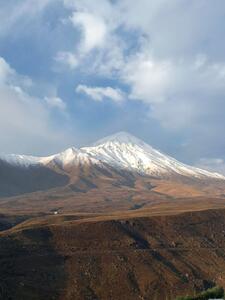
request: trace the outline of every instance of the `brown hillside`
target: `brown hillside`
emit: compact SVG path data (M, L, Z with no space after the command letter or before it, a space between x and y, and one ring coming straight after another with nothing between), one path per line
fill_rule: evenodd
M17 230L13 229L2 232L0 240L0 249L1 253L0 268L1 287L0 291L1 299L31 300L54 299L68 300L81 299L116 299L174 299L176 295L192 293L216 284L225 286L225 209L184 213L167 216L146 216L126 217L121 215L115 219L113 216L100 217L88 215L78 216L59 216L61 222L54 221L54 217L45 217L45 226L43 218L27 221L25 225L17 225Z

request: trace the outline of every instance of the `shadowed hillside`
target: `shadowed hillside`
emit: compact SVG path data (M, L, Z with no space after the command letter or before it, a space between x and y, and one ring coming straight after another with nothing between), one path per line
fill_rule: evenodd
M52 188L63 186L67 184L69 180L67 176L58 173L51 169L44 166L39 166L21 167L12 165L0 159L0 197L7 197L24 194L25 193L31 193L37 191L41 191L48 190Z
M1 285L1 299L15 299L19 300L34 299L59 299L63 300L86 299L132 299L175 299L175 297L202 291L215 285L225 286L225 210L207 210L209 211L193 212L168 216L122 218L115 220L111 217L104 221L104 217L86 216L70 218L61 216L60 222L54 221L54 217L45 219L45 225L39 225L31 220L12 229L1 233L0 245L1 253L0 269Z

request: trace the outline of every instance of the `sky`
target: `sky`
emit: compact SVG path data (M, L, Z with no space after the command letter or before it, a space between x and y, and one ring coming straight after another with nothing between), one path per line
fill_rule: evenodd
M121 131L126 131L142 139L156 148L186 163L225 173L225 0L197 0L97 0L0 0L0 153L18 153L38 155L46 155L59 152L71 146L79 147L90 144L102 137Z

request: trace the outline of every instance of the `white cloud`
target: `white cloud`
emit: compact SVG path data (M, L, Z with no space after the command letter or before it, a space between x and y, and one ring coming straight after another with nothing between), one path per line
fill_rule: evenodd
M66 105L64 101L61 98L57 97L45 97L44 99L48 105L49 107L56 108L63 111L66 109Z
M110 76L121 68L124 59L123 52L126 44L115 32L115 31L119 25L119 19L113 4L107 0L99 0L97 6L95 2L88 0L63 0L65 7L72 10L71 16L69 17L69 21L73 24L75 31L79 30L81 34L79 42L76 44L75 51L71 51L76 54L76 58L79 63L79 66L85 66L85 72L89 73L93 73L97 72L105 75Z
M225 62L214 62L209 60L206 55L197 55L193 58L186 60L183 59L177 60L172 59L162 60L156 58L145 49L139 53L128 57L119 73L120 79L130 87L130 94L129 98L141 101L149 106L150 116L155 118L161 122L161 124L167 128L181 130L189 124L188 126L196 126L198 121L209 116L217 111L219 107L217 103L222 98L225 93Z
M222 54L221 47L213 47L213 40L217 46L221 41L221 27L218 23L223 16L221 10L216 9L212 3L194 2L189 4L184 1L175 0L169 6L166 0L155 0L151 1L145 0L137 1L123 0L114 2L102 0L98 6L91 0L64 0L65 5L75 11L71 19L76 28L81 25L83 36L82 42L85 57L89 55L89 51L93 49L97 50L95 54L86 60L82 56L81 65L93 74L110 76L127 85L130 90L130 99L140 100L149 106L150 116L156 118L164 127L176 130L185 127L189 121L195 126L197 120L202 118L211 112L212 107L211 103L225 93L224 78L225 63L221 60L217 60L216 52ZM219 110L216 105L212 111ZM204 45L208 41L210 47Z
M133 57L129 58L123 69L121 71L122 76L122 80L128 84L131 88L130 98L141 100L148 103L154 103L163 102L167 96L172 87L175 73L173 64L169 61L158 61L154 60L151 56L147 56L142 53L138 54Z
M121 79L131 86L131 98L135 98L143 101L147 103L161 103L173 98L179 98L182 102L182 97L186 96L187 97L189 93L196 94L200 93L206 95L211 95L225 90L224 79L225 81L225 63L221 63L209 62L204 55L204 60L198 55L192 59L186 60L180 60L176 61L172 60L160 60L155 58L151 55L147 54L144 51L128 58L126 63L121 71Z
M203 169L220 173L225 175L225 160L221 158L201 158L197 164L195 165L198 167Z
M111 1L105 0L98 0L98 5L95 4L97 3L91 0L63 0L64 6L68 9L72 9L73 11L90 13L95 16L100 17L100 18L108 21L109 22L114 14L111 13L114 11L114 5L112 5Z
M104 43L106 35L107 30L106 27L104 20L99 17L98 17L86 12L74 12L72 16L71 15L71 20L73 24L75 27L80 26L82 31L83 37L81 43L81 51L85 53L89 52L90 51L95 48L101 47Z
M91 97L93 100L98 101L102 101L105 99L109 99L116 102L122 102L124 99L124 94L121 90L117 88L115 89L111 87L89 87L85 85L78 85L76 89L76 92L81 93L83 93Z
M65 51L59 51L56 56L55 59L58 63L59 62L64 65L69 67L69 68L73 70L74 69L78 66L79 62L76 55L71 52Z

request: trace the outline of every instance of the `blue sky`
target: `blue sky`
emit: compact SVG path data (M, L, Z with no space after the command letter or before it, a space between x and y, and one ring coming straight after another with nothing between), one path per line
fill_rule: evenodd
M225 141L224 137L225 119L225 2L221 0L214 1L206 0L142 0L138 1L128 0L113 1L107 0L55 0L0 0L0 152L44 155L60 151L72 145L77 146L87 145L104 136L120 131L127 131L143 139L155 147L185 162L225 173Z

